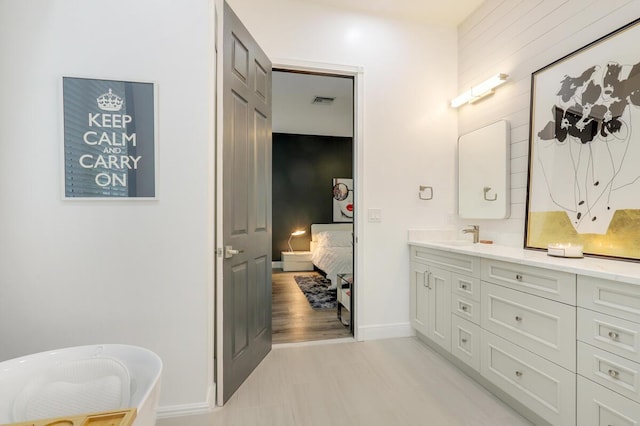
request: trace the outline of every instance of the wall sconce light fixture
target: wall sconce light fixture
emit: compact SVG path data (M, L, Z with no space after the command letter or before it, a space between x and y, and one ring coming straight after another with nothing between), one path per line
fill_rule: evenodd
M290 252L294 252L290 243L291 243L291 241L292 237L302 235L306 233L306 231L304 230L297 230L293 232L292 232L288 240L288 245Z
M457 108L466 103L473 103L493 93L495 88L506 82L508 75L506 74L500 73L477 85L472 87L467 91L461 94L451 101L451 107Z

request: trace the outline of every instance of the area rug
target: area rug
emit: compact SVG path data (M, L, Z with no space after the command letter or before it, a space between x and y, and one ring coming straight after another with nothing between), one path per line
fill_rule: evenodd
M336 294L336 290L329 289L330 283L331 281L319 275L295 275L294 279L314 310L329 309L337 308Z

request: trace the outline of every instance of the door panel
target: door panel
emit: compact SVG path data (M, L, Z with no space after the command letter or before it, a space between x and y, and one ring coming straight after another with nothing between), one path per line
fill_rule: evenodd
M223 145L223 244L232 248L223 262L222 317L222 398L225 403L271 349L271 63L228 5L225 2L223 30L223 116L222 123Z
M410 317L412 326L418 331L426 336L428 335L429 313L429 284L427 280L427 266L416 262L411 262L411 274L410 287L411 295L410 299L412 302L410 308Z
M447 350L451 351L451 272L431 266L429 268L430 289L429 304L430 313L429 316L429 337Z
M237 357L248 345L249 335L247 312L243 307L247 305L248 291L248 269L246 263L242 263L233 267L233 295L232 293L235 317L234 320L234 332L232 353L233 357Z
M255 207L255 232L266 232L269 226L270 202L270 187L268 184L271 178L271 166L270 143L268 147L258 141L271 140L269 119L258 111L255 111L254 118L254 126L256 135L254 149L256 159L262 159L254 164L252 168L254 174L253 178L255 191L254 203Z
M271 270L270 263L267 262L267 258L264 256L256 260L256 277L255 308L254 337L257 337L261 334L270 331L271 317L271 311L266 307L271 305L271 296L268 275L271 275Z

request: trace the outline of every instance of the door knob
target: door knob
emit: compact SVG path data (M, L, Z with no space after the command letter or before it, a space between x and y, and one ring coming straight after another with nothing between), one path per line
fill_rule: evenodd
M245 251L243 250L237 250L232 248L234 247L230 246L225 246L225 252L224 250L225 256L224 254L225 259L231 258L232 257L237 254L242 253Z

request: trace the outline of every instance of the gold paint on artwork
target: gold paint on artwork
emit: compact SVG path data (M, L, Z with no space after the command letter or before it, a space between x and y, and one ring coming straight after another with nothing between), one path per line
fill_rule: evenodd
M606 234L578 234L572 225L568 216L565 211L541 212L529 212L527 240L527 247L546 249L550 243L567 243L583 245L583 253L640 260L640 209L626 209L624 210L617 210L614 214Z

